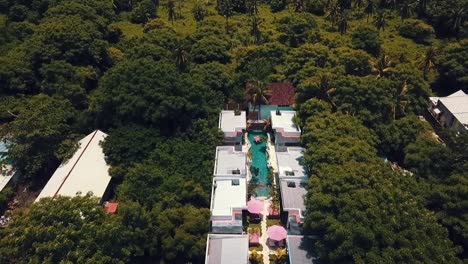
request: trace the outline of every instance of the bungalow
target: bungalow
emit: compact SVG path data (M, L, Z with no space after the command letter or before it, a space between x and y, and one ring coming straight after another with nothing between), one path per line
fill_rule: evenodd
M276 152L276 159L278 164L279 174L279 179L298 179L307 180L308 176L307 177L306 169L304 163L304 155L305 149L301 147L287 147L285 152Z
M288 235L286 239L289 258L289 264L298 264L313 263L316 258L317 260L316 254L314 254L314 242L312 237L305 236L299 235Z
M219 118L219 128L224 134L224 145L230 145L234 146L238 151L242 150L243 138L244 133L246 129L246 111L221 111Z
M287 213L287 221L288 233L293 234L301 234L302 230L301 226L302 226L304 219L304 215L306 208L304 202L304 197L306 194L306 181L300 180L281 179L280 184L281 202L283 211Z
M249 263L249 256L248 235L232 235L208 234L207 239L206 247L205 264L245 264Z
M468 94L466 94L461 90L460 90L446 97L430 97L430 105L428 110L435 119L442 127L451 129L452 130L460 132L468 132Z
M111 179L108 171L109 167L106 163L104 154L100 143L105 139L107 135L101 131L96 130L79 141L79 147L72 158L62 163L57 169L43 189L37 198L36 202L45 197L68 196L73 197L73 196L90 194L101 199L101 203Z
M212 233L237 233L241 234L243 230L242 211L247 209L247 186L245 178L224 178L217 177L213 178L210 212L211 210Z
M275 151L282 152L286 151L288 146L300 146L300 141L301 131L299 127L294 123L293 119L296 113L295 111L288 110L284 111L279 110L275 111L271 111L271 124L274 131L275 141Z
M246 153L240 151L236 151L234 146L218 146L216 149L215 163L213 175L216 177L240 177L245 178L247 174L247 157Z

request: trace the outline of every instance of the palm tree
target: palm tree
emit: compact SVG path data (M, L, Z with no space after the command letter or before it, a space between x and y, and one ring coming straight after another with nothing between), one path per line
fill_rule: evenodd
M427 5L429 0L419 0L418 3L418 8L422 15L426 15Z
M260 42L261 36L260 25L262 24L263 20L264 19L259 19L258 16L252 16L251 23L251 32L255 39L255 43L257 44Z
M382 54L379 58L374 61L371 61L372 71L372 72L376 74L378 79L387 75L393 71L395 64L397 63L388 56L384 54Z
M345 13L342 13L339 20L338 26L339 32L340 30L341 35L345 34L347 31L348 26L348 22L347 17Z
M189 63L189 54L186 49L183 45L179 43L177 46L176 50L175 48L174 55L175 63L179 71L182 72L186 69Z
M419 68L422 70L424 79L426 80L427 79L427 75L430 71L431 69L435 68L435 62L437 55L437 50L433 47L432 46L427 49L423 58L420 64L419 63Z
M218 2L218 6L219 12L221 15L225 17L226 25L226 33L229 33L229 18L232 17L233 13L233 4L232 0L219 0Z
M258 105L258 111L259 113L258 118L260 117L261 107L262 104L268 104L268 100L267 98L270 94L270 92L266 87L264 83L258 80L257 81L253 83L248 91L249 96L249 100L254 107L252 112L254 112Z
M466 15L466 11L464 7L459 7L461 8L453 8L450 12L451 16L451 28L455 34L458 40L459 36L460 29L463 23L463 21Z
M402 20L409 17L413 16L414 10L414 5L409 2L410 1L405 1L401 6L400 11L400 15Z
M376 5L374 1L375 0L367 0L367 3L365 7L364 11L367 16L367 22L369 21L369 17L374 14L376 9Z
M247 7L249 15L253 16L258 14L258 3L257 1L259 0L248 0L247 3Z
M169 0L167 5L168 13L168 17L171 22L172 22L172 25L174 25L174 21L176 17L175 6L174 0Z
M205 17L207 15L207 11L206 8L203 3L197 2L193 8L192 11L194 18L197 23L201 22Z
M331 23L333 27L336 24L337 20L341 13L341 11L340 7L338 3L334 1L331 1L327 7L327 18Z
M275 263L288 263L287 258L287 254L286 249L278 248L276 251L277 258L277 262Z
M179 18L182 18L182 6L183 0L178 0L178 4L179 14Z
M363 6L364 2L363 0L354 0L353 3L354 7L359 8L362 6Z
M317 98L326 102L330 105L333 112L336 111L337 107L333 100L333 96L336 92L336 87L335 89L332 85L332 81L333 77L331 74L323 74L319 75L319 94L318 92Z
M378 30L383 29L381 30L385 30L386 23L387 17L387 13L385 12L379 12L377 15L377 16L374 21L374 23Z
M394 95L394 101L392 106L392 110L393 120L396 120L397 112L403 114L404 114L406 106L409 104L409 100L406 96L409 90L409 86L406 81L405 81L403 85L399 91L398 89Z

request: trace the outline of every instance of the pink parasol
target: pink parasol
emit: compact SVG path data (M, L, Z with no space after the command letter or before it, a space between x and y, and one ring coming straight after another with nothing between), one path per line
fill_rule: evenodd
M264 208L264 206L263 201L255 199L251 199L251 200L247 202L248 211L251 213L256 214L258 214L262 212Z
M257 143L261 142L261 140L262 140L260 136L254 136L254 141Z
M287 236L287 231L283 226L275 225L273 226L272 226L267 229L267 233L269 237L269 239L277 241L280 241L286 238Z

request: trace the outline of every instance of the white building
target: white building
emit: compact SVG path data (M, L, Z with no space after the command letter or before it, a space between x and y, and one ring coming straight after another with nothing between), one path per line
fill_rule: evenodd
M299 229L299 226L301 226L304 220L304 214L306 209L304 201L304 198L307 192L306 187L307 182L303 180L282 179L280 182L280 188L282 207L283 211L288 212L288 229Z
M217 146L216 151L215 162L213 175L216 177L241 177L245 178L247 174L247 157L246 153L240 151L236 151L234 146Z
M101 131L97 130L79 141L79 147L71 159L62 163L57 169L37 198L36 202L45 197L67 196L74 197L72 196L91 194L94 196L102 199L110 182L111 178L108 172L109 167L106 163L104 154L100 142L104 140L107 135Z
M249 260L249 242L248 235L242 235L208 234L207 238L206 249L205 264L247 264Z
M288 146L300 146L300 141L301 131L299 127L293 122L296 112L289 110L282 110L278 111L271 111L271 122L272 128L275 132L275 150L279 152L287 151L286 150Z
M232 111L226 110L220 112L219 119L219 128L224 134L225 141L224 144L229 145L235 146L236 150L242 150L243 139L243 135L246 129L246 115L245 111Z
M304 163L304 157L305 149L301 147L287 147L285 152L276 152L276 157L278 165L279 175L279 179L301 179L306 180L308 177Z
M442 127L451 129L455 131L462 132L468 132L468 94L466 94L461 90L460 90L446 97L430 97L430 103L429 110L432 115L436 120Z
M242 233L242 211L247 209L247 184L245 178L224 178L216 177L213 179L210 212L211 210L212 232L215 233Z

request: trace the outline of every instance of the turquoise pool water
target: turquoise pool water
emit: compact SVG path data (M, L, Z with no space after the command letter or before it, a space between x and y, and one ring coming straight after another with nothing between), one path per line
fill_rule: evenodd
M277 109L282 110L292 110L294 109L290 106L285 106L267 105L262 105L260 109L260 119L265 120L263 119L268 119L270 116L271 111L276 111ZM254 110L253 109L253 107L251 107L250 111ZM255 110L258 111L258 108Z
M257 182L256 195L258 197L269 197L269 190L268 186L269 182L268 175L267 157L266 144L266 140L264 140L260 143L255 143L254 138L255 136L266 137L268 136L265 133L260 131L249 131L248 138L251 145L252 159L252 163L250 168L258 168L258 174L255 174L251 169L252 175L252 181Z

